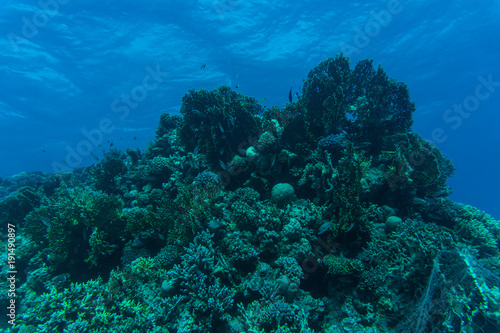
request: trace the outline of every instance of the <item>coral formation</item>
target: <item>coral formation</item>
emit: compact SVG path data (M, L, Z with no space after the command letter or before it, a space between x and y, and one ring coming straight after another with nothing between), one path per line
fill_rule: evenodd
M252 98L246 97L232 90L227 86L222 86L212 91L200 90L196 91L191 90L183 97L180 112L183 117L179 130L179 139L187 151L193 151L197 146L200 153L205 154L208 162L211 166L219 166L219 161L228 162L233 155L237 153L241 143L248 141L250 137L257 135L259 130L259 116L261 106Z
M360 61L353 69L344 55L326 59L308 74L298 99L281 107L262 108L255 100L223 86L213 90L191 90L182 98L181 116L162 114L154 141L145 149L109 150L100 162L86 168L59 174L26 173L0 180L0 219L4 233L8 224L16 225L17 315L12 332L413 332L497 332L500 325L500 223L476 208L451 201L446 180L455 172L452 164L440 151L411 130L413 106L406 86L389 78L382 68L374 69L371 60ZM9 240L1 238L4 248ZM6 292L0 298L8 302Z

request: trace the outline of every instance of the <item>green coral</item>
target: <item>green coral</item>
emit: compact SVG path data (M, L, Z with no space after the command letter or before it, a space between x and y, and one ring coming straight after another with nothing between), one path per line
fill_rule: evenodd
M264 154L268 153L272 153L276 152L278 145L277 139L276 138L272 133L268 132L263 132L260 136L256 144L256 147L259 152Z
M345 87L348 83L352 72L349 66L349 60L341 55L334 58L329 58L321 63L308 73L307 79L304 82L302 90L303 94L300 99L300 103L304 105L307 130L312 140L316 141L319 137L327 135L331 133L340 133L344 126L347 119L345 111L350 103L351 96L345 94Z
M321 262L327 266L329 274L342 276L351 275L359 273L363 270L363 266L362 262L358 259L347 258L338 256L331 254L327 254L329 255L324 256Z
M341 231L345 231L356 225L358 227L364 223L363 214L363 210L361 205L360 196L362 187L361 183L362 175L362 161L361 156L355 153L353 145L348 141L346 141L343 156L340 160L337 168L338 174L335 184L335 189L333 193L333 200L338 206L338 222L335 226L335 238Z
M200 153L205 154L210 165L219 167L219 161L227 162L238 150L240 144L246 142L253 136L257 135L260 129L260 119L257 115L261 112L261 107L254 98L246 97L234 91L228 86L223 85L216 89L209 91L203 89L199 90L190 90L182 99L182 105L180 111L183 117L179 132L180 141L187 151L194 151L197 146Z
M159 156L155 156L151 161L149 165L149 173L153 176L157 176L155 177L162 176L162 175L168 179L168 176L173 172L170 170L169 159L164 157Z
M106 192L111 194L115 194L119 193L118 186L123 175L128 171L123 159L122 153L115 149L113 149L106 153L104 157L101 161L90 168L91 181L95 189Z
M231 206L231 221L235 223L235 224L240 230L244 230L255 231L259 228L259 220L258 216L259 216L258 212L251 206L247 203L242 201L235 201Z
M134 235L142 231L148 230L152 230L156 233L161 233L165 232L168 228L168 224L158 213L153 210L151 206L146 207L148 208L135 207L124 210L123 215L126 221L126 225L125 229L127 232L127 234Z
M409 93L405 84L391 80L380 66L376 71L373 67L373 60L364 60L359 62L352 71L348 58L340 55L325 60L309 72L308 76L303 85L303 94L299 100L305 110L305 119L309 137L314 143L319 138L332 133L337 134L346 129L355 139L355 142L369 142L375 147L381 147L382 140L385 136L397 133L405 133L412 127L412 114L415 109L414 103L410 101Z
M466 205L459 208L453 218L455 224L454 229L460 236L463 242L468 245L478 249L480 257L484 257L490 255L498 255L500 250L500 245L499 241L500 237L500 229L499 222L495 220L489 215L472 206Z
M90 263L93 267L97 266L100 259L107 257L112 254L114 250L112 246L106 239L106 234L99 232L96 227L89 238L90 252L89 256L85 260L86 263Z
M147 169L148 175L148 179L153 183L160 184L168 182L172 173L172 168L170 159L165 157L159 156L155 156L149 163Z
M169 332L160 326L154 318L159 315L159 310L147 305L143 302L138 300L118 298L113 298L111 294L107 292L107 285L99 278L82 283L72 283L69 288L60 291L53 288L49 292L36 296L32 296L31 302L37 306L25 307L19 314L19 323L15 325L21 330L32 330L36 328L36 332L111 332L115 333L122 332L137 332L141 331L156 332Z
M391 189L394 190L400 188L416 188L422 191L427 195L445 190L447 179L454 174L455 169L451 161L442 154L439 150L416 133L410 132L411 133L399 134L386 138L386 150L381 154L380 161L385 163L387 166L386 178Z
M0 201L0 220L1 224L0 229L6 227L7 223L16 224L16 225L22 223L24 218L30 211L39 206L42 199L40 195L36 193L35 189L29 186L25 186L18 189L15 194L11 195Z
M164 136L168 134L174 129L178 128L182 121L182 117L178 115L171 115L167 113L163 113L162 115L161 113L159 124L157 129L156 132L157 137L163 138Z
M213 182L213 178L207 177L208 180L202 177L190 184L178 188L179 192L175 201L175 208L177 217L174 222L169 236L175 244L185 246L192 240L195 234L201 230L201 226L207 224L209 219L213 216L213 213L217 211L216 202L223 195L219 183Z
M28 235L35 243L49 248L49 261L53 269L58 270L66 266L71 258L74 264L82 264L83 260L95 264L100 259L106 257L111 252L108 245L107 251L103 247L105 243L112 244L118 242L124 231L124 221L121 217L122 201L116 197L102 192L82 188L60 189L55 197L27 216L25 230ZM86 239L85 235L90 236L97 227L100 233L93 236ZM90 258L86 253L87 248L91 249Z

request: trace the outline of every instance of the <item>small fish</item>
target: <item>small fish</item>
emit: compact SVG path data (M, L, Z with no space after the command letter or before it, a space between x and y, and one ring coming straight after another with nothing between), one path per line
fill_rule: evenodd
M322 224L319 229L318 234L319 235L323 234L324 233L329 230L331 225L332 225L332 222L327 222L323 224Z
M219 154L222 156L224 153L224 147L223 147L219 150Z
M289 93L289 102L291 103L293 101L292 94L292 88L291 86Z
M137 139L137 136L136 136L132 139L135 140Z
M50 227L50 220L44 217L39 217L40 221L47 227Z
M206 68L206 64L204 63L203 63L200 68L200 69L204 70Z
M262 98L260 102L264 102L266 99L267 98Z
M44 153L46 153L46 150L41 151Z
M353 229L355 225L355 224L356 223L352 222L348 229L347 229L345 233L347 233Z
M220 161L219 162L219 163L221 167L223 170L227 171L227 168L224 162Z
M439 191L433 194L433 197L444 197L449 195L449 192L445 190L440 190L442 191Z
M214 220L209 221L208 223L208 227L212 229L216 229L220 227L221 225L222 224L218 221L214 219Z
M239 85L236 85L235 88L239 88Z
M276 161L276 159L277 155L275 153L271 159L271 168L273 167Z
M197 155L199 150L199 146L196 146L193 151L193 155L196 156Z
M367 148L372 146L372 143L370 142L361 142L353 148L357 149L362 148Z
M221 124L220 123L219 121L218 124L218 125L221 132L224 133L224 130Z
M109 146L112 147L113 147L114 143L112 141Z
M99 161L99 158L92 152L90 152L90 155L97 161Z
M196 109L193 109L192 112L197 115L199 116L203 116L203 113L200 111Z

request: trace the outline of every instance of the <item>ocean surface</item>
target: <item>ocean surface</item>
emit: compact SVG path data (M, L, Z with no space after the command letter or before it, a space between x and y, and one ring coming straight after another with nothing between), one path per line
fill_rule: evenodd
M226 83L243 94L266 100L261 104L283 106L287 101L290 86L297 93L308 71L324 59L342 52L355 62L368 58L381 65L391 77L407 84L417 108L413 130L432 141L434 131L438 130L436 146L449 157L457 168L456 175L448 181L453 190L452 199L474 205L500 218L498 199L500 160L499 106L500 102L500 2L491 0L471 1L249 1L227 0L201 1L91 1L64 0L44 1L4 0L0 6L1 53L0 58L0 176L5 177L24 171L40 170L46 172L54 171L53 163L58 162L70 168L88 166L112 144L116 148L136 147L144 150L152 138L161 112L178 113L182 97L190 87L211 89ZM92 146L92 155L82 156L68 166L67 154L86 138L84 132L99 128L99 122L106 118L112 120L112 129ZM151 70L160 73L159 79L147 92L137 89ZM485 80L491 84L481 90L482 98L474 99L478 87ZM138 102L123 100L135 92ZM454 105L465 105L462 113L454 110Z

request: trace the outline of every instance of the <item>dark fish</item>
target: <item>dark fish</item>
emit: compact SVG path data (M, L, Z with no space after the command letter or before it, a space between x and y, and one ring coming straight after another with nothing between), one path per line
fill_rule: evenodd
M291 86L289 93L289 102L291 103L293 99L292 96L292 88Z
M202 70L206 68L206 64L205 63L201 65L200 69L202 69Z
M137 139L137 136L136 136L132 139L135 140Z
M236 85L235 88L239 88L239 85Z

